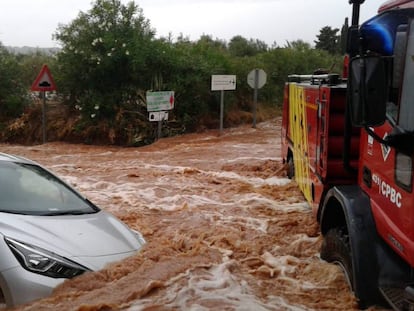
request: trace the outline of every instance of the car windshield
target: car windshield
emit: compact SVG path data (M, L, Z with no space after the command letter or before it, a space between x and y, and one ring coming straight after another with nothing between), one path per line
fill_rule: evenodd
M30 164L5 161L0 161L0 212L3 212L28 215L45 215L49 216L60 215L74 215L97 212L99 209L72 190L56 177L44 169L39 166Z

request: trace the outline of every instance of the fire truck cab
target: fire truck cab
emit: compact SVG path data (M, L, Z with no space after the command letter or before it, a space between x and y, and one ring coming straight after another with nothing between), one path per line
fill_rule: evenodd
M414 310L414 195L413 191L414 119L414 0L389 0L378 9L378 15L359 25L359 9L365 0L349 0L353 6L352 24L348 31L347 64L343 75L319 72L309 75L291 75L285 87L282 128L282 148L283 160L288 166L288 175L294 178L312 208L324 238L321 250L321 259L341 265L362 309L374 305L389 305L396 310Z

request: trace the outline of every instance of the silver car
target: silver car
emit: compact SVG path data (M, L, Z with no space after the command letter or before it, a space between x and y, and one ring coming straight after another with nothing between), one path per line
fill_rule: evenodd
M75 277L87 271L99 270L109 263L120 260L133 254L141 248L145 242L141 234L132 230L112 215L100 209L82 196L59 178L38 164L23 158L0 153L0 285L3 302L9 307L28 302L49 295L54 288L66 279Z

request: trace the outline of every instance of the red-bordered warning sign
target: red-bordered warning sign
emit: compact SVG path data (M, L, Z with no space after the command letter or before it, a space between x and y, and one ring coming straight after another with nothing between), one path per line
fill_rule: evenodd
M53 78L47 65L43 65L43 66L40 72L35 80L32 85L31 88L32 91L52 91L56 90L56 86L54 82Z

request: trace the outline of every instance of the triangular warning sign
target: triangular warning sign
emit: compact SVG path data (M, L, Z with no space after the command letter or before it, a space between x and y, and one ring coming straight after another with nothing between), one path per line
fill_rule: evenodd
M31 88L32 91L52 91L56 90L56 86L54 82L53 78L47 65L43 65L43 66L40 72L35 80L32 85Z

